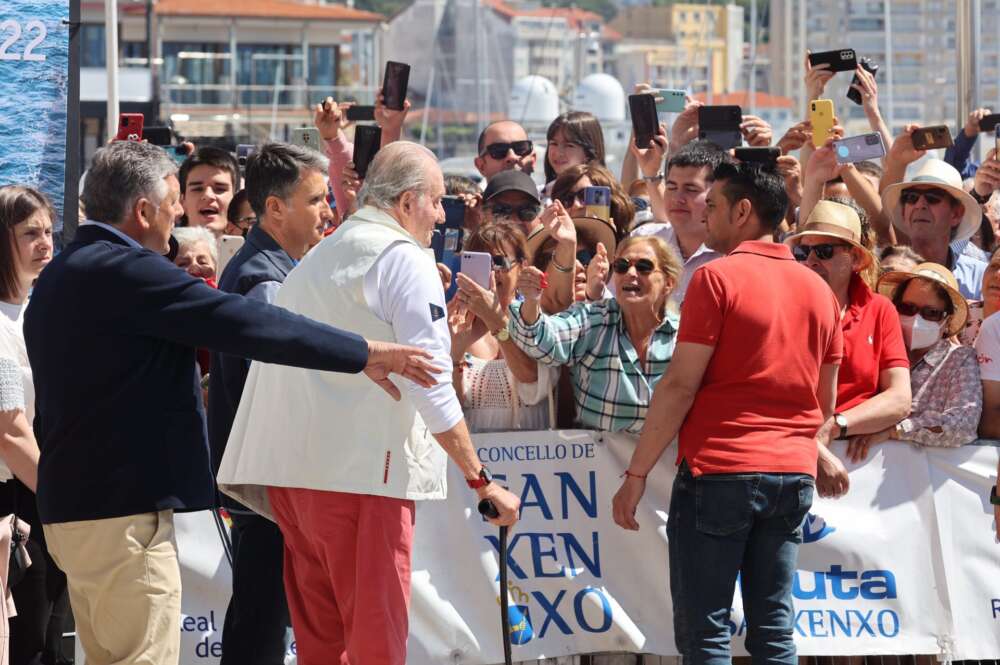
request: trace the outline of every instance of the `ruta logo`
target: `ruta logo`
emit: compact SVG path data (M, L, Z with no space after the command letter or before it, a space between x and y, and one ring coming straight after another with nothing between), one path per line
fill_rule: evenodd
M508 613L510 640L512 645L524 645L534 638L534 631L531 619L529 606L530 596L514 583L508 581L509 596L512 602L508 607ZM499 605L500 599L498 595L497 600Z
M803 543L811 543L822 539L836 531L836 529L827 525L824 519L820 516L808 513L803 525Z

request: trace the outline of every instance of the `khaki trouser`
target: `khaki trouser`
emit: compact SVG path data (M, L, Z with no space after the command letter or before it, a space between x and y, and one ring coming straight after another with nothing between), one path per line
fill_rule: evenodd
M50 553L57 564L65 573L78 636L86 655L86 665L177 665L179 660L180 633L181 583L174 531L172 510L116 518L49 524L43 526Z

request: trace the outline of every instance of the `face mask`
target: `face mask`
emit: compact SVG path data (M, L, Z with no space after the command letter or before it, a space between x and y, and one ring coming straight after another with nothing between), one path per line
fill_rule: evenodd
M903 336L909 350L927 349L941 339L941 332L944 322L934 322L928 321L918 314L913 316L900 316Z

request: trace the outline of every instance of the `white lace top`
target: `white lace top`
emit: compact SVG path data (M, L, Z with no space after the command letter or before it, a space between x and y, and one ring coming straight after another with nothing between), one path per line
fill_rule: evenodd
M34 417L34 392L32 375L22 331L23 317L25 305L15 305L0 301L0 410L9 411L17 409L24 410L30 425ZM0 459L0 481L6 481L13 477L5 463Z
M465 364L462 376L462 400L466 421L472 433L515 430L539 430L548 429L554 418L549 397L557 377L552 368L542 365L538 366L538 380L532 384L519 383L515 380L504 359L484 360L467 353L464 359Z

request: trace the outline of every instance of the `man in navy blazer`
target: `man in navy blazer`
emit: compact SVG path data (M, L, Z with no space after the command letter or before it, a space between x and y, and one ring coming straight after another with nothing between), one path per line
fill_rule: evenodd
M387 378L391 371L428 386L432 381L426 353L415 348L367 340L259 301L218 291L163 259L174 223L182 212L175 164L161 148L141 143L117 141L95 153L82 196L87 216L74 241L54 259L39 278L26 311L24 329L36 391L36 435L40 447L38 507L51 554L66 575L78 634L90 665L135 663L178 664L181 583L173 527L173 511L201 510L213 506L214 486L194 349L200 347L270 363L341 372L364 372L398 399L398 390Z

